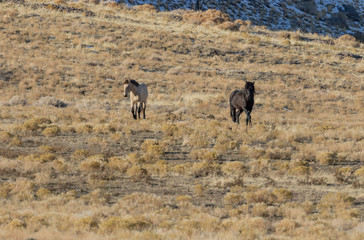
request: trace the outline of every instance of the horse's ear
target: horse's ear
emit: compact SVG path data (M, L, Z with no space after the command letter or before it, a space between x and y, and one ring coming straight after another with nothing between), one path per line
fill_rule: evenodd
M253 86L255 83L255 81L253 81Z

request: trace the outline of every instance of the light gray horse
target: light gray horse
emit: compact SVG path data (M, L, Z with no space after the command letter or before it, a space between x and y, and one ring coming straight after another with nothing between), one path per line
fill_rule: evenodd
M124 97L126 97L130 92L131 107L131 111L133 115L134 119L137 119L137 112L138 114L139 119L141 110L143 110L143 119L145 119L145 113L147 100L148 96L148 92L147 87L144 83L140 84L134 80L125 80L124 85Z

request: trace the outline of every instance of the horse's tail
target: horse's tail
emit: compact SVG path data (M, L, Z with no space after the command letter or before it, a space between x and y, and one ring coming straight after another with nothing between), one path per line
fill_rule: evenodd
M236 120L235 112L235 108L232 103L233 98L238 91L239 90L234 90L230 95L229 99L230 111L230 115L233 121L235 122Z

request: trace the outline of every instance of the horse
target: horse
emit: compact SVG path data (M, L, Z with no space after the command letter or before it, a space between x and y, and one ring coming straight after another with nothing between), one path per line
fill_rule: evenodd
M252 126L251 119L251 112L253 108L254 102L254 98L255 90L254 83L256 82L248 82L246 81L244 89L240 90L241 89L235 90L230 94L229 103L230 101L230 115L233 121L233 122L237 122L238 125L239 123L239 118L241 113L244 112L247 114L246 123L247 127L248 125ZM235 111L238 110L238 112Z
M127 97L130 92L131 107L131 111L134 119L137 119L137 113L139 118L140 118L140 113L142 109L143 112L143 119L145 119L145 113L147 100L148 96L148 92L147 87L145 83L140 84L136 81L127 79L124 83L124 97Z

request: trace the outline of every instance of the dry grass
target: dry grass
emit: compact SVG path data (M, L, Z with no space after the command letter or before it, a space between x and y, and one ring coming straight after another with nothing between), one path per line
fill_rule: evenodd
M347 36L337 39L298 32L272 32L242 20L232 21L223 13L213 10L202 12L185 11L157 12L150 4L132 8L122 5L97 1L28 1L24 2L4 1L0 3L0 196L0 239L183 239L282 239L363 238L364 197L362 190L364 183L363 76L364 47ZM246 131L246 126L233 124L229 116L228 97L231 91L244 85L244 80L255 81L257 95L252 116L253 126ZM127 77L148 84L147 120L133 120L129 108L129 100L122 96L122 83Z

